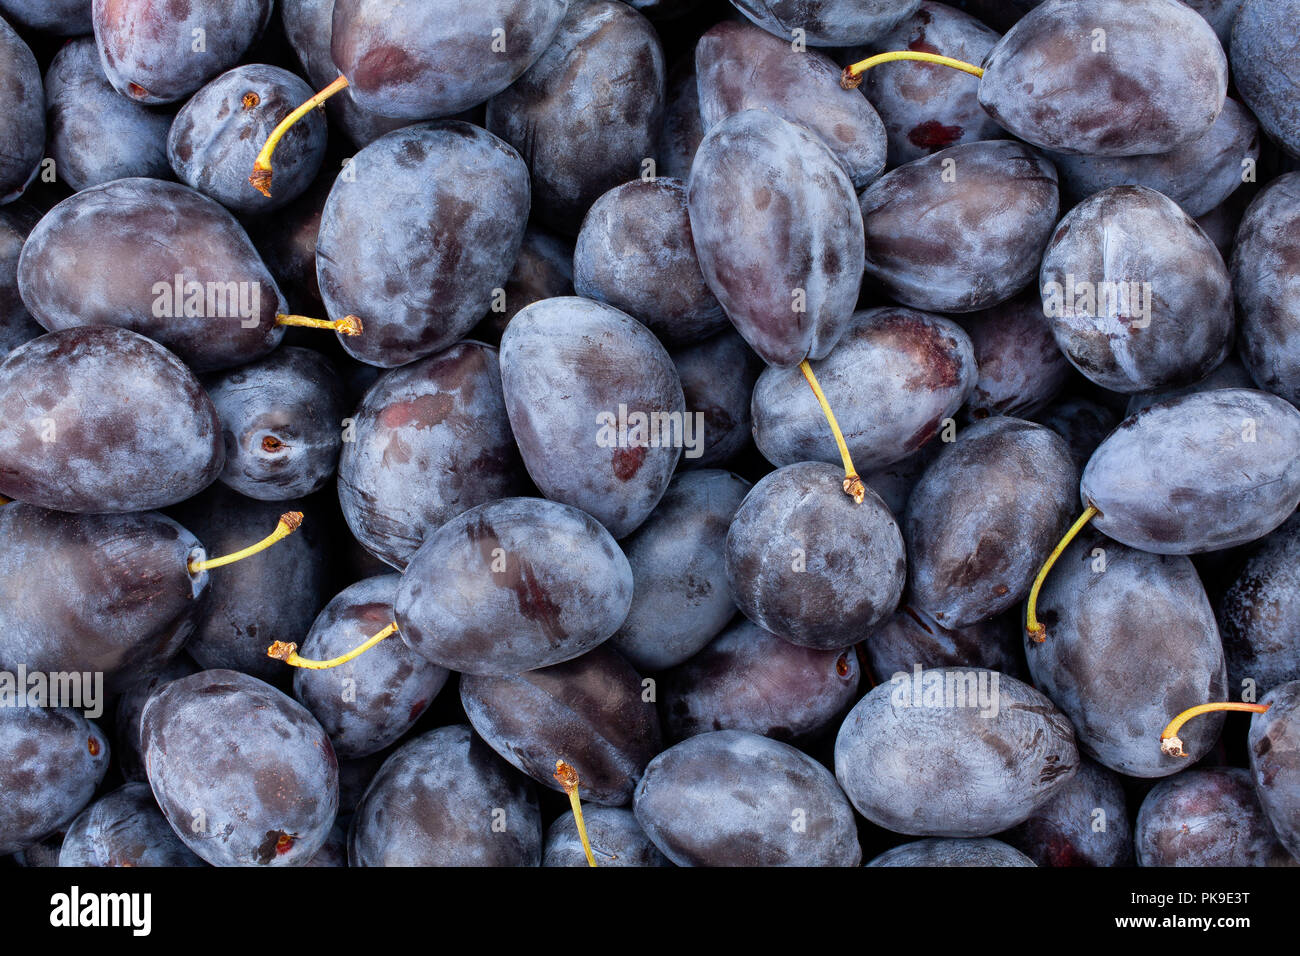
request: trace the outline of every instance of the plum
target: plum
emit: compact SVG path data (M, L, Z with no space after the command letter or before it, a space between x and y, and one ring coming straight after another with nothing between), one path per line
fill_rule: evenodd
M93 38L83 37L68 42L55 56L46 73L44 81L49 139L48 151L55 164L55 176L76 191L121 178L138 177L171 178L166 145L173 118L171 112L146 106L121 96L105 79Z
M1040 285L1043 307L1061 351L1082 374L1107 389L1128 393L1189 384L1204 377L1224 360L1231 349L1233 322L1231 279L1217 249L1186 212L1168 197L1144 186L1111 186L1077 205L1059 224L1042 259Z
M185 844L206 862L220 866L298 866L311 859L324 843L335 820L338 802L338 767L327 735L303 706L258 679L232 670L207 670L166 684L147 703L140 723L148 781L164 815Z
M484 130L455 120L406 127L381 137L354 156L333 187L324 208L317 243L318 280L330 318L358 315L365 329L361 335L341 337L341 344L355 358L384 368L397 367L446 348L464 336L487 310L494 291L506 281L522 242L529 203L528 171L516 150Z
M688 186L688 209L697 252L705 279L734 325L754 350L769 364L787 368L807 358L824 358L840 338L854 309L861 283L864 246L861 217L852 183L829 147L813 133L765 111L751 109L729 115L709 129L696 154Z
M1031 289L1000 306L964 317L961 323L971 340L978 374L966 407L965 417L972 422L996 415L1030 418L1045 408L1065 386L1070 376L1070 365L1057 346L1050 326L1043 314L1041 301L1036 291Z
M471 5L454 0L427 0L415 4L394 0L334 0L330 53L337 70L349 79L349 95L360 108L371 113L414 121L450 116L489 99L514 83L548 48L569 6L568 0L476 0Z
M1233 22L1230 47L1234 81L1242 98L1258 118L1263 129L1293 156L1300 156L1300 109L1292 81L1300 67L1300 46L1294 4L1288 0L1242 0L1239 11Z
M1250 756L1250 766L1259 799L1279 840L1296 860L1300 861L1300 741L1300 681L1292 681L1274 688L1259 702L1268 707L1267 711L1252 718L1247 742Z
M0 18L0 81L6 92L6 110L0 126L0 136L6 144L4 152L0 157L0 205L11 202L23 193L39 171L45 147L46 127L44 92L40 70L32 51L7 22Z
M474 507L447 522L429 536L410 561L398 591L394 609L401 637L412 649L433 662L465 674L503 676L560 663L583 654L610 637L626 617L634 589L629 563L610 534L591 516L568 505L536 498L510 498Z
M826 358L809 363L836 416L855 465L865 473L889 466L915 452L937 435L944 421L955 415L975 386L977 366L972 344L966 333L950 319L907 308L888 306L856 312L836 348ZM799 369L768 367L759 377L752 394L753 434L760 452L777 467L810 460L839 462L837 448L814 394Z
M1255 792L1250 771L1242 768L1212 767L1196 768L1160 783L1148 793L1138 814L1135 839L1138 864L1145 867L1195 866L1228 867L1300 865L1280 844Z
M699 447L685 449L678 465L681 470L725 466L746 447L751 437L751 397L763 363L732 327L702 342L670 352L682 388L687 416L698 425L696 435Z
M462 342L430 357L383 374L366 393L353 417L350 440L344 442L338 469L338 492L343 514L354 536L368 551L399 570L404 568L425 537L446 521L473 506L526 491L526 484L506 415L497 350L477 342Z
M726 540L726 567L733 600L750 621L799 646L823 650L845 648L860 641L870 629L894 611L903 592L907 567L902 537L895 519L878 496L868 490L860 505L842 493L842 475L836 467L822 462L803 462L782 467L755 484L733 518Z
M274 197L265 196L249 185L247 174L268 134L299 104L313 94L303 79L277 66L257 63L242 65L218 76L198 90L177 113L167 137L167 158L178 179L236 213L245 215L274 211L302 194L312 183L324 159L326 147L326 117L314 111L289 129L278 146Z
M1015 418L993 416L965 429L928 467L911 493L903 526L910 569L910 604L949 628L966 627L1006 611L1026 597L1037 570L1069 524L1075 505L1074 486L1079 473L1062 438L1044 427Z
M109 765L109 742L96 725L72 709L6 706L0 709L0 752L7 756L0 764L0 785L6 797L0 804L0 853L7 854L33 846L50 834L67 826L91 800Z
M238 63L267 25L273 12L273 0L154 0L93 0L92 15L93 29L103 69L110 83L120 94L143 104L172 103L191 95L207 81Z
M323 726L339 759L353 759L377 753L401 738L427 709L446 683L450 672L417 655L401 641L387 640L347 663L327 670L297 668L293 675L293 694ZM321 610L299 649L305 658L327 660L350 651L393 621L393 604L400 579L395 573L366 578L344 589Z
M219 204L184 185L147 178L127 178L85 189L55 206L32 230L19 261L19 290L32 316L50 331L90 325L116 325L146 335L172 351L197 372L213 371L252 361L272 351L285 334L275 317L286 308L278 287L239 222Z
M644 325L609 305L576 297L559 297L532 304L517 314L503 334L500 357L502 386L510 424L529 475L545 496L581 508L602 523L616 539L624 537L643 523L664 493L683 449L698 447L694 418L686 418L681 386L668 353Z
M27 236L40 217L38 210L20 202L0 209L0 362L13 349L45 332L28 313L20 295L17 275L21 251ZM748 405L748 392L744 403Z
M880 118L862 94L840 87L840 68L828 57L816 51L793 49L788 38L778 38L748 23L724 20L705 32L695 47L699 107L705 132L730 115L749 109L761 109L815 132L839 159L856 190L861 190L884 171L886 158L886 133Z
M641 828L632 811L624 808L594 806L584 808L584 821L593 855L599 867L667 867L673 865L658 849ZM542 867L585 867L589 866L572 814L565 814L554 821L547 830L542 863Z
M372 781L355 813L349 835L348 856L350 866L539 866L542 852L542 825L534 785L495 754L467 725L441 727L412 739L392 754Z
M806 740L826 727L855 700L861 674L852 650L825 650L795 646L741 618L686 662L665 673L661 680L663 706L669 738L677 740L716 730L742 730L793 743Z
M566 235L577 235L584 213L598 197L615 186L642 174L644 161L654 159L663 118L666 65L658 37L646 18L625 4L607 0L571 4L550 45L520 79L487 103L486 128L519 150L532 173L533 215L545 226Z
M59 867L199 867L207 865L186 846L160 811L148 784L139 782L127 784L102 797L88 807L69 826L59 853Z
M1082 756L1077 773L1050 799L1021 824L1000 835L1001 839L1026 854L1040 867L1114 867L1131 865L1133 857L1133 840L1124 791L1120 775Z
M150 663L143 668L145 675L127 684L117 698L114 716L114 757L124 779L130 783L146 781L141 740L140 718L149 699L162 686L170 681L195 674L200 669L187 654L181 653L162 664Z
M573 260L573 285L578 295L608 304L642 321L669 348L694 344L730 326L724 312L704 280L693 243L684 181L668 178L627 182L602 195L587 213L577 239Z
M1098 446L1120 421L1120 415L1105 405L1078 396L1068 396L1053 403L1035 416L1036 420L1058 434L1065 440L1072 457L1080 473Z
M1214 123L1206 133L1167 152L1150 155L1116 157L1058 154L1052 155L1065 193L1075 203L1112 186L1136 185L1149 187L1174 200L1191 217L1203 216L1224 201L1242 184L1245 170L1253 167L1260 154L1259 128L1255 118L1235 100L1228 98Z
M639 673L615 650L605 644L567 662L510 676L462 675L460 683L461 702L474 730L505 760L535 780L555 790L564 789L556 779L556 762L562 759L578 772L582 799L603 805L620 806L630 802L634 788L649 761L662 749L660 725L652 697L647 699Z
M852 809L831 773L813 759L788 744L743 731L725 730L694 736L660 753L651 761L637 787L634 806L637 821L662 853L679 866L857 866L862 859Z
M1300 515L1294 515L1260 542L1217 602L1217 615L1226 656L1229 692L1235 694L1249 686L1265 692L1281 684L1300 679Z
M978 99L979 79L942 65L900 61L868 72L862 90L882 120L887 138L889 167L895 167L956 144L1003 138L1003 129L985 112ZM870 43L866 50L853 52L853 61L870 54L899 50L908 50L941 55L972 63L981 63L1000 35L968 14L944 4L925 0L912 15Z
M998 840L987 838L929 838L900 845L877 856L865 865L871 867L1029 867L1037 865L1030 858L1018 850Z
M953 667L974 667L992 670L1022 679L1025 671L1018 622L1008 613L961 628L947 628L922 610L905 605L867 635L862 647L871 672L882 681L901 673L910 675L918 665L924 668Z
M1057 220L1059 203L1056 172L1051 163L1030 147L1007 139L961 144L898 167L870 185L859 197L866 240L866 275L879 282L892 299L914 308L944 312L968 312L989 308L1014 296L1032 281Z
M538 227L530 225L526 230L519 252L509 277L502 288L503 296L493 298L492 309L469 336L489 344L498 345L506 327L516 314L527 306L543 299L574 295L574 242Z
M1153 744L1153 734L1175 713L1208 699L1223 699L1227 689L1223 647L1210 603L1192 562L1184 556L1151 554L1121 545L1094 532L1085 532L1067 548L1038 596L1038 616L1047 631L1041 643L1026 635L1026 655L1035 683L1072 719L1081 750L1102 764L1125 775L1148 778L1168 776L1185 766ZM1184 738L1188 754L1199 759L1215 744L1223 717L1216 713L1190 724Z
M27 29L47 32L61 36L77 36L90 33L92 29L91 14L92 0L0 0L0 11L9 21Z
M847 46L865 43L888 31L918 8L921 0L732 0L733 5L749 19L772 34L788 41L794 37L797 29L801 39L814 46Z
M1159 554L1196 554L1236 546L1263 537L1287 519L1300 503L1300 411L1273 395L1249 389L1222 389L1195 393L1157 403L1124 420L1096 450L1084 470L1080 486L1081 499L1101 511L1092 521L1097 530L1131 547Z
M1207 132L1217 118L1227 96L1228 62L1213 30L1203 18L1177 0L1048 0L1028 12L997 43L984 60L978 98L997 123L1028 143L1059 152L1107 156L1129 156L1166 152Z
M724 551L727 532L735 513L751 487L749 483L725 471L708 469L684 473L675 478L646 522L621 543L633 573L634 589L630 611L610 641L634 666L647 671L657 671L682 663L707 645L735 615L736 610L728 587Z
M858 702L840 727L834 757L836 777L861 815L897 833L922 836L987 837L1022 822L1056 795L1076 772L1079 759L1071 724L1041 692L1011 677L985 670L941 668L901 675L876 687Z
M1256 384L1300 407L1300 302L1294 290L1300 281L1300 171L1276 178L1254 199L1241 220L1232 257L1232 286L1240 316L1239 351Z
M12 351L0 366L0 417L10 425L0 433L0 494L39 506L78 513L119 513L155 509L187 499L214 482L224 464L220 421L211 401L189 369L162 346L131 331L105 326L85 326L48 333Z
M656 167L658 175L688 180L695 154L704 134L704 126L700 111L698 87L693 54L680 59L668 72L662 128L660 132Z

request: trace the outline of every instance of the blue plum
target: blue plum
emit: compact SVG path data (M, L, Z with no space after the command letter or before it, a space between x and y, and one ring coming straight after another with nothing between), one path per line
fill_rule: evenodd
M1249 749L1251 770L1259 799L1279 840L1296 860L1300 862L1300 681L1292 681L1273 688L1259 703L1269 706L1267 712L1252 717L1247 743Z
M749 19L769 32L788 41L793 37L792 31L798 29L808 44L815 46L846 46L865 43L886 32L918 8L921 0L732 0L733 5Z
M584 820L593 855L599 867L666 867L672 865L642 830L632 811L624 808L592 806L584 808ZM546 831L542 867L585 867L589 866L572 814L565 814L554 821Z
M128 784L102 797L84 810L69 826L59 854L59 867L201 867L206 864L186 846L160 811L148 784L136 782Z
M681 470L727 466L751 441L751 397L763 363L734 328L729 328L702 342L670 352L682 387L687 417L703 426L695 433L702 447L685 449L678 465Z
M1253 549L1240 572L1231 582L1217 603L1217 613L1227 664L1229 693L1236 695L1250 680L1255 688L1266 692L1276 686L1300 679L1300 516L1293 515Z
M1028 855L1038 866L1057 867L1109 867L1130 865L1133 859L1133 837L1121 776L1086 758L1081 758L1078 771L1054 796L1017 827L1000 835L1001 839Z
M6 144L4 153L0 158L0 205L11 202L23 193L38 172L44 152L46 129L43 84L38 64L30 48L5 20L0 19L0 82L6 90L7 107L0 125L0 136Z
M1018 850L998 840L987 838L930 838L903 844L881 854L864 865L871 867L1029 867L1037 865L1030 858Z
M1294 156L1300 156L1300 110L1291 81L1300 67L1300 38L1294 5L1286 0L1242 0L1239 11L1233 22L1230 46L1233 78L1242 98L1257 116L1263 129Z

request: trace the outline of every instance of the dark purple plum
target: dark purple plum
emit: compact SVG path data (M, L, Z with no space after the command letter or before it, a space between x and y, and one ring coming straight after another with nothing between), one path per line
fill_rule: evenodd
M85 513L113 513L150 510L186 499L214 482L225 461L216 411L195 377L175 356L156 343L127 330L103 326L87 326L46 334L14 350L0 365L0 417L10 425L0 433L0 492L8 497L57 510Z
M1042 259L1040 291L1044 311L1061 351L1082 374L1106 389L1128 393L1184 385L1200 380L1223 361L1231 349L1233 325L1232 286L1228 271L1216 247L1189 215L1167 196L1142 186L1115 186L1097 193L1074 208L1056 230Z
M793 645L741 618L689 660L665 673L660 681L666 728L670 739L677 740L717 730L742 730L793 743L810 738L826 727L855 700L861 675L853 650L822 650Z
M694 736L662 752L649 764L637 787L634 808L637 821L662 853L678 866L857 866L862 859L852 809L829 770L790 745L744 731L726 730Z
M1138 865L1145 867L1213 867L1300 866L1281 845L1261 805L1249 770L1229 767L1195 768L1158 784L1146 795L1137 818L1135 840Z
M0 789L6 796L0 803L0 855L9 854L37 844L48 835L67 826L91 800L107 770L110 756L107 740L96 725L72 709L6 706L0 709L0 752L6 756L0 763Z
M1080 473L1098 446L1120 421L1120 415L1105 405L1078 396L1069 396L1051 404L1036 416L1035 420L1049 428L1063 438Z
M953 629L945 627L925 612L906 605L868 634L862 647L872 672L879 681L885 681L899 674L913 674L916 668L965 667L984 668L1023 679L1025 672L1018 621L1010 614L1004 614L964 627Z
M59 854L59 867L200 867L207 865L186 846L160 811L148 784L137 782L128 784L104 796L85 809L69 826Z
M153 511L122 515L74 515L13 503L0 508L0 604L0 664L12 672L21 664L30 671L102 673L110 689L128 684L173 657L191 635L209 583L206 571L192 576L186 562L204 554L198 538L175 522Z
M398 740L428 708L447 681L449 672L417 655L401 640L386 640L346 664L326 670L294 669L293 694L323 726L339 759L353 759L374 754ZM396 573L368 578L351 585L332 599L319 614L299 648L300 656L312 660L328 660L354 649L393 621L393 604L400 578Z
M515 150L484 130L457 120L406 127L381 137L354 156L336 182L325 205L317 242L318 275L321 293L331 318L359 315L365 329L360 336L341 337L341 344L356 359L383 367L395 367L442 350L462 338L487 311L495 289L506 282L522 241L529 204L528 171Z
M866 238L866 275L880 283L890 296L905 305L933 311L968 312L988 308L1009 299L1032 282L1058 216L1057 176L1053 165L1030 147L1008 139L960 144L892 170L868 187L859 197Z
M539 866L542 852L542 826L534 784L503 761L466 726L447 726L412 739L391 755L371 783L353 819L349 836L348 863L352 866Z
M243 364L267 354L278 345L285 331L275 320L286 308L278 287L239 222L219 204L182 184L132 177L85 189L57 205L39 222L26 242L19 265L19 289L32 316L51 332L84 325L116 325L146 335L172 351L196 371L203 372Z
M825 358L844 331L859 295L864 248L861 217L852 183L830 148L815 134L766 111L750 109L727 116L709 130L696 153L688 186L688 207L698 257L706 281L745 340L769 364L788 368L807 358Z
M734 328L729 328L705 341L673 351L671 356L682 387L687 415L696 425L697 446L684 449L677 468L682 470L726 466L747 446L751 437L751 397L763 363Z
M244 672L274 684L288 682L284 666L266 655L267 647L275 641L299 641L331 595L329 549L332 542L323 523L310 515L296 532L267 550L214 572L193 635L185 649L204 668L223 668ZM217 485L170 512L199 538L210 556L232 553L265 536L276 525L278 516L289 510L312 511L311 506L302 501L264 502L242 496L222 485Z
M1029 867L1037 865L1030 858L1018 850L998 840L987 838L930 838L900 845L877 856L865 865L869 867Z
M979 79L941 65L899 61L867 72L862 90L883 121L888 145L888 162L892 168L954 145L1004 137L1003 129L989 117L978 101ZM867 49L850 53L854 61L875 53L904 50L938 54L971 63L981 63L1000 35L968 14L944 4L925 0L911 16L871 43Z
M1075 485L1079 473L1063 440L1049 429L1016 418L994 417L967 428L928 467L910 495L904 528L910 572L910 604L949 628L962 628L1001 614L1024 599L1040 566L1068 526L1077 508Z
M642 830L632 811L624 808L592 806L584 808L584 821L593 855L599 867L666 867L672 865ZM542 867L587 867L588 864L573 815L569 813L558 818L547 828Z
M682 473L672 483L646 522L621 543L633 573L634 588L631 609L610 642L638 669L654 672L681 663L702 649L737 613L728 588L724 550L728 529L736 511L750 489L749 483L728 472L708 469Z
M861 641L873 626L894 612L902 595L907 569L903 539L893 515L875 493L868 490L861 505L842 492L843 472L823 462L803 462L776 470L757 483L736 512L726 539L726 568L733 599L743 613L757 625L796 645L824 650L844 648Z
M1075 203L1105 189L1120 185L1146 186L1172 199L1190 216L1199 217L1214 209L1242 184L1244 171L1258 160L1260 151L1258 124L1251 113L1234 100L1228 99L1214 124L1205 134L1166 153L1121 157L1053 155L1064 193Z
M6 108L0 123L0 136L6 145L0 159L0 205L11 202L22 194L39 170L44 152L46 133L44 92L39 66L30 48L5 20L0 19L0 83L5 91Z
M68 42L55 56L46 73L44 82L48 129L48 154L54 161L55 178L76 190L127 177L171 178L171 169L167 159L166 142L172 119L171 112L144 106L122 96L105 79L93 38L85 36Z
M311 89L301 78L277 66L257 63L238 66L201 87L177 113L167 138L167 158L179 180L240 215L268 212L280 208L306 191L320 170L326 151L326 119L316 110L289 128L275 151L274 197L265 196L248 183L248 172L269 134L286 115L313 94Z
M964 413L969 422L999 415L1031 418L1046 407L1065 386L1070 376L1070 365L1057 346L1050 326L1044 317L1040 297L1032 288L1014 299L988 310L965 317L961 323L972 343L978 375Z
M562 760L578 771L582 799L606 806L622 806L631 800L634 788L649 761L662 749L660 722L652 695L648 695L638 672L610 646L601 646L571 661L515 675L495 677L464 674L460 682L461 703L473 728L502 758L540 783L556 791L563 789L555 777L557 761Z
M1263 129L1293 156L1300 156L1300 105L1297 101L1293 80L1300 68L1300 47L1295 6L1290 0L1242 0L1238 14L1233 22L1230 46L1233 78L1241 97L1257 116Z
M1026 656L1035 684L1069 717L1077 732L1079 749L1103 765L1128 776L1148 778L1167 776L1186 767L1181 759L1163 754L1155 741L1162 726L1178 712L1207 700L1223 700L1227 690L1223 648L1212 608L1192 562L1187 557L1153 554L1129 548L1089 530L1075 540L1059 559L1038 598L1037 614L1047 633L1041 643L1025 638ZM1213 713L1189 724L1183 733L1184 746L1193 760L1204 756L1215 744L1224 718Z
M412 121L450 116L489 99L515 82L548 48L570 3L565 0L476 0L471 5L455 0L429 0L414 4L393 0L335 0L333 12L330 54L337 70L349 79L348 95L365 111Z
M26 29L46 32L61 36L77 36L90 33L92 29L91 16L91 0L0 0L0 13L12 23Z
M445 522L468 508L525 491L523 471L509 426L501 386L501 373L496 349L476 342L462 342L421 361L384 373L368 391L355 412L338 466L338 489L344 517L356 538L373 554L394 567L402 570L425 538Z
M323 89L341 74L331 55L334 0L282 0L278 5L286 39L292 48L305 76L314 88ZM410 123L409 119L384 116L368 111L359 106L352 96L345 94L331 97L326 104L327 113L358 148L362 148L381 136Z
M29 314L20 296L17 274L21 251L28 234L39 219L39 213L35 208L19 203L0 209L0 360L20 345L42 334L44 330Z
M407 565L394 605L401 638L423 657L463 674L505 676L559 663L582 655L611 636L626 617L633 593L632 572L625 556L609 533L589 515L564 504L533 498L509 498L475 507L448 521L429 536Z
M205 671L166 684L148 701L141 722L147 777L163 814L187 846L208 863L219 866L291 866L305 864L321 848L334 822L338 803L338 767L327 735L303 706L260 680L242 673L219 669Z
M150 697L167 682L195 674L199 668L188 655L181 653L160 665L150 663L143 669L144 675L126 685L117 699L114 717L114 756L123 778L129 782L146 782L141 737L141 717Z
M1194 393L1155 404L1124 420L1097 449L1084 470L1079 490L1082 500L1102 512L1092 522L1099 531L1129 546L1158 554L1196 554L1231 547L1261 538L1283 523L1300 503L1300 410L1273 395L1249 389L1223 389Z
M705 132L730 115L749 109L763 109L817 133L840 161L856 189L862 189L885 170L886 136L880 117L860 93L840 87L841 68L822 52L793 49L789 38L782 39L752 25L732 20L716 24L701 37L695 49L699 106Z
M1232 285L1240 318L1239 347L1241 357L1257 384L1300 407L1300 305L1293 291L1300 276L1300 172L1281 176L1268 185L1248 209L1237 232L1232 261Z
M1226 657L1229 694L1235 696L1245 689L1247 680L1262 693L1289 681L1300 680L1300 516L1294 515L1259 543L1217 603L1218 620Z
M533 213L544 226L567 235L576 235L586 211L598 197L615 186L642 174L645 161L654 159L663 118L666 65L658 37L647 19L624 3L596 0L570 4L552 43L517 82L488 101L486 128L519 150L532 173Z
M1000 835L1001 839L1028 855L1037 865L1047 867L1114 867L1131 865L1133 858L1133 840L1124 790L1118 774L1086 758L1081 758L1078 771L1054 796L1017 827Z
M625 537L646 519L664 493L684 447L690 447L699 437L685 411L681 386L668 352L645 326L611 306L577 297L560 297L537 302L516 314L501 341L501 380L510 424L529 475L546 497L583 509L602 523L616 539Z
M657 175L688 180L695 154L704 135L704 126L700 111L698 87L693 55L688 53L668 71L666 98L658 149Z
M493 299L491 310L470 336L493 345L498 345L506 327L516 314L525 307L543 299L573 295L574 243L535 226L528 226L511 274L502 288L504 294Z
M679 179L661 178L628 182L605 193L591 207L583 221L574 252L573 286L579 296L606 303L640 320L670 348L694 344L730 326L722 308L705 283L694 246L687 205L686 184Z
M102 65L108 80L119 93L140 103L153 104L176 102L192 94L206 82L236 64L258 38L270 20L274 5L272 0L93 0L92 12L94 33Z
M1269 706L1267 712L1252 717L1248 738L1250 765L1259 799L1280 841L1296 860L1300 862L1300 681L1292 681L1273 688L1259 703Z
M900 517L905 513L907 502L913 488L931 461L946 444L942 441L930 440L918 450L890 466L878 469L864 470L861 476L865 485L879 495L893 514Z
M733 5L749 19L772 34L788 41L793 39L795 30L801 31L800 35L809 45L839 47L865 43L888 31L918 8L921 0L732 0Z
M838 345L826 358L810 363L842 431L856 467L867 473L905 459L935 437L971 394L977 375L976 359L969 336L950 319L902 307L888 306L856 312ZM809 460L840 462L837 446L815 397L800 369L768 367L759 377L752 396L753 433L760 452L777 467Z
M335 472L343 442L344 419L347 412L343 384L332 363L318 352L298 347L282 347L259 361L224 372L204 382L221 421L226 458L220 481L245 496L270 501L282 501L312 493L325 485Z
M988 113L1002 126L1033 145L1065 153L1113 156L1128 156L1167 152L1206 133L1220 113L1226 96L1229 63L1213 31L1202 17L1176 0L1048 0L1032 9L1002 37L984 60L978 98Z
M1020 823L1054 797L1076 772L1079 759L1070 723L1041 692L1011 677L985 670L941 668L900 676L873 689L853 708L839 730L834 759L836 777L859 812L873 823L898 833L922 836L977 837L993 835Z

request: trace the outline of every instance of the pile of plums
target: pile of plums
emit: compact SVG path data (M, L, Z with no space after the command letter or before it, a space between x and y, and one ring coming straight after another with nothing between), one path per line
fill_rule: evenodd
M0 0L0 725L0 865L119 866L1129 866L1300 866L1300 0Z

